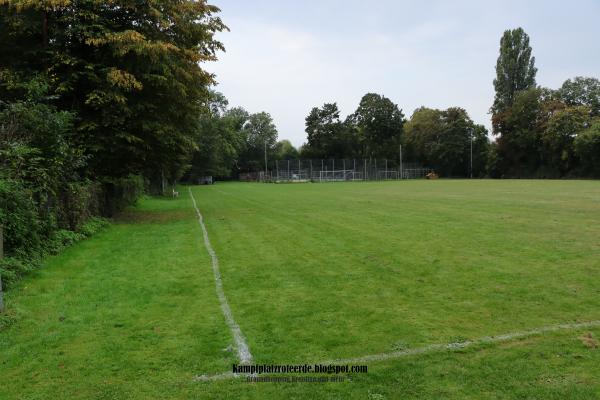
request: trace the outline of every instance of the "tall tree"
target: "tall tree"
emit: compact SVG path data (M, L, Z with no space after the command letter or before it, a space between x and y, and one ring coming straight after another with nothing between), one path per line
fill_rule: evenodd
M226 28L217 15L219 9L202 0L131 1L127 0L102 1L98 0L0 0L2 9L0 25L0 57L2 70L25 75L45 74L49 77L50 93L59 109L77 113L75 142L84 148L89 159L87 172L89 177L126 175L130 173L145 173L149 175L161 170L176 176L188 162L191 153L197 145L195 136L202 104L208 96L208 88L213 82L213 76L201 68L201 63L214 60L223 46L213 36Z
M517 92L512 105L493 115L492 122L494 132L502 132L497 142L498 169L503 176L525 177L531 177L541 165L541 151L542 147L541 136L539 129L539 119L541 107L541 89L530 89L523 91Z
M421 107L415 111L405 126L405 141L407 148L408 161L416 161L434 168L444 176L469 176L471 171L471 141L473 141L473 175L477 177L484 175L489 147L489 141L487 137L487 130L481 125L475 125L463 108L453 107L443 110L432 109Z
M245 150L241 157L240 162L242 168L251 171L257 171L264 170L265 166L265 150L267 154L267 160L273 160L275 155L275 147L278 135L277 129L270 114L266 112L258 112L260 113L251 114L243 127L243 131L245 136Z
M492 113L498 113L511 106L515 98L517 92L529 89L535 87L536 83L535 79L537 71L535 64L535 57L532 56L532 50L529 37L521 27L513 30L506 30L503 35L500 42L500 52L496 66L496 79L494 80L495 98L492 108Z
M342 158L349 157L353 150L352 138L350 130L340 119L340 112L336 103L326 103L320 108L314 107L305 120L305 130L307 134L307 144L303 151L305 155L310 155L311 158Z
M600 120L596 120L590 127L579 134L575 140L574 144L576 153L580 161L584 173L595 177L600 178Z
M226 177L231 176L240 154L244 148L244 137L237 117L241 115L243 110L239 109L227 110L228 101L220 92L211 92L210 100L199 118L198 149L194 154L191 165L191 170L187 176L189 180L195 181L200 177L209 175L219 177ZM232 116L231 110L236 115Z
M348 117L348 123L356 128L360 149L361 156L365 158L378 157L396 159L397 149L401 143L403 130L404 116L401 109L389 99L384 96L373 93L369 93L363 96L357 109L353 114Z

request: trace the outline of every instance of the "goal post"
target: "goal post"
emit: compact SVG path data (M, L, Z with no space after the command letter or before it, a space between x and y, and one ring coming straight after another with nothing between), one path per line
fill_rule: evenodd
M343 169L339 170L323 170L319 171L319 181L323 182L326 181L344 181L363 180L363 176L362 172L359 172L352 169Z

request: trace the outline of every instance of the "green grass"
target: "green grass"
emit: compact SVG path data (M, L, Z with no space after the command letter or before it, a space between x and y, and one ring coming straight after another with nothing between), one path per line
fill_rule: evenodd
M281 185L227 184L192 188L220 262L224 290L257 363L312 363L470 339L557 324L600 319L600 181L426 181ZM8 293L8 304L16 322L0 333L0 399L105 398L296 398L600 398L600 349L586 347L580 337L588 331L600 339L600 329L568 330L461 350L425 354L369 364L369 374L352 376L350 382L321 384L249 384L239 380L194 382L193 375L227 372L235 359L231 336L218 305L210 263L187 191L178 199L146 199L100 234L65 251Z

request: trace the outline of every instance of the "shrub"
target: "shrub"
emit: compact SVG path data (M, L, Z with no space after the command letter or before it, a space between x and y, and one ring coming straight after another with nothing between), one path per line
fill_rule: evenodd
M128 206L134 204L144 191L144 181L141 176L132 175L122 178L115 178L107 179L103 182L104 200L103 215L111 217Z
M0 223L4 228L4 248L7 256L17 256L21 258L27 258L37 253L39 253L42 247L41 229L42 227L36 205L29 190L24 188L16 182L5 180L0 180Z
M594 124L589 128L579 134L576 138L574 143L575 145L575 151L583 168L585 173L596 177L600 177L600 121Z
M36 268L39 260L31 261L23 261L19 259L12 257L7 257L0 259L0 273L2 280L3 289L9 287L22 278L26 274Z

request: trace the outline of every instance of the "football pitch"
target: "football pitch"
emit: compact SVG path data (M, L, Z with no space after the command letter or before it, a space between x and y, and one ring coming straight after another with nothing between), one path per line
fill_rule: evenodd
M182 187L178 199L145 198L103 232L48 260L47 265L7 293L13 322L0 332L0 377L6 398L326 398L599 398L600 389L600 182L594 181L467 180L409 181L308 184L219 183L211 186ZM341 374L341 382L247 382L247 376L231 376L232 364L240 364L240 344L246 347L251 364L368 366L368 372ZM199 221L194 202L203 218Z

